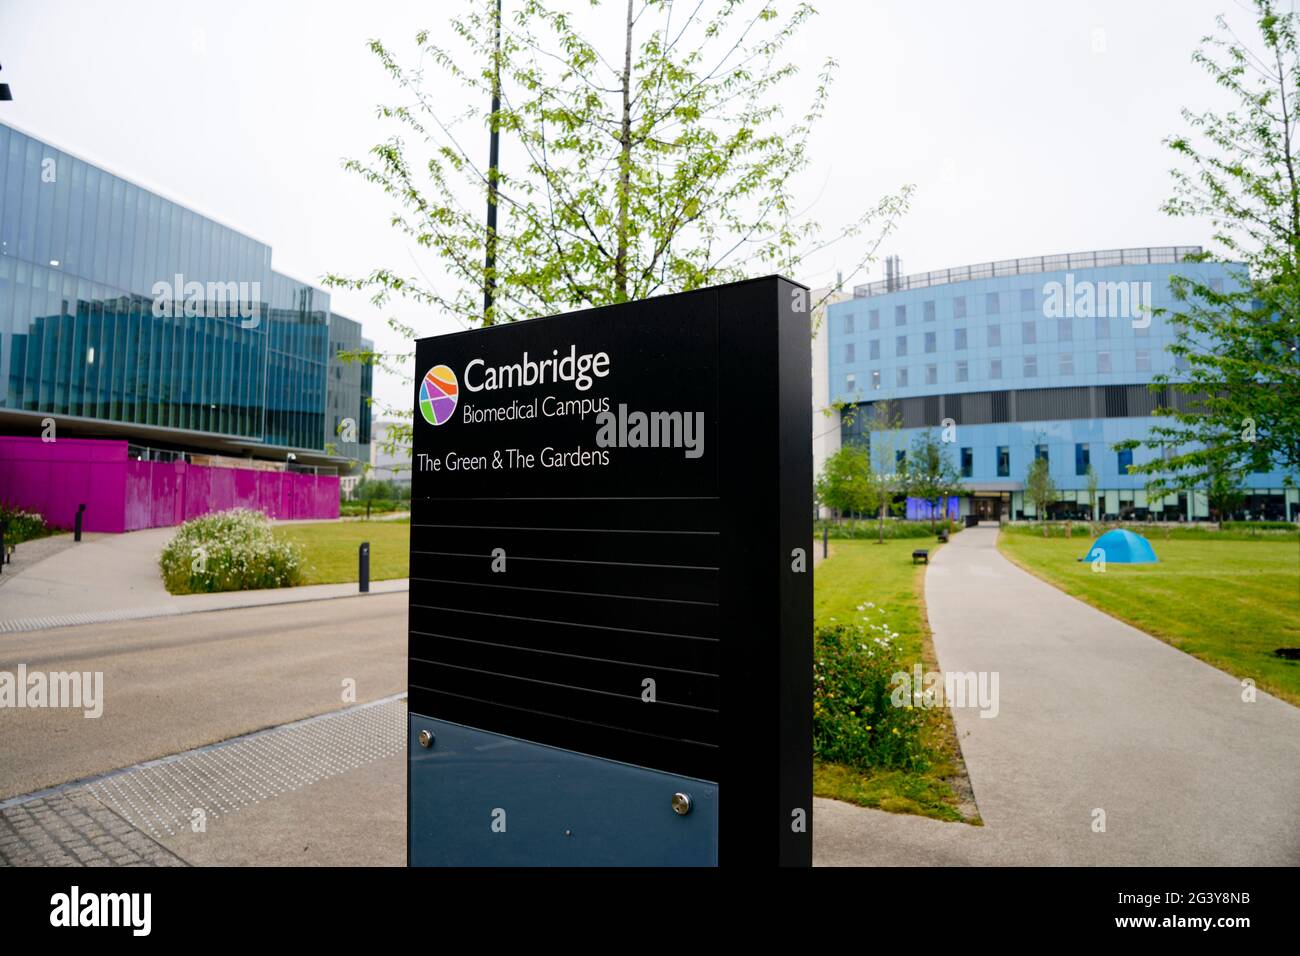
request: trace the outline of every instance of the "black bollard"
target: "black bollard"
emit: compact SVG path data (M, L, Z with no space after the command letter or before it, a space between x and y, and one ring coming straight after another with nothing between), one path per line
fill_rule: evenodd
M368 542L362 542L359 547L359 591L366 594L369 590L369 566L370 550Z
M371 514L371 500L367 498L366 507L366 520L370 520Z
M75 516L74 533L74 541L79 543L82 539L82 534L83 514L87 505L80 504Z
M825 560L828 556L828 540L829 530L828 525L824 525L823 530L823 557Z

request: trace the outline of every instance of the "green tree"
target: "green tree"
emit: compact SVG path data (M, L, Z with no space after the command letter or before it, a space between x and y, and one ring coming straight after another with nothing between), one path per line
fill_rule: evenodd
M1154 312L1167 315L1178 336L1171 348L1180 369L1154 378L1153 389L1173 388L1187 399L1158 412L1170 421L1156 424L1144 440L1122 442L1117 448L1144 446L1158 453L1149 461L1134 465L1133 472L1150 475L1152 488L1169 492L1207 486L1222 467L1238 473L1300 470L1300 201L1296 132L1300 102L1300 59L1297 55L1297 15L1277 11L1274 0L1252 0L1258 39L1253 48L1240 41L1220 15L1218 35L1206 36L1192 59L1235 99L1236 107L1225 113L1182 111L1191 131L1165 140L1184 165L1174 171L1174 196L1163 207L1169 215L1210 220L1218 252L1206 251L1195 258L1225 265L1233 278L1220 289L1195 275L1177 276L1171 283L1176 306Z
M1035 456L1029 468L1025 482L1025 493L1033 503L1045 537L1047 533L1046 519L1048 506L1058 498L1058 490L1050 474L1048 458Z
M884 519L891 514L897 515L903 512L905 501L899 498L906 493L908 482L908 468L905 449L901 436L902 418L895 402L883 400L858 409L856 413L865 415L868 463L866 486L866 510L877 515L878 543L884 544Z
M1090 506L1089 521L1094 523L1097 519L1097 506L1098 498L1099 476L1089 462L1086 472L1086 487Z
M945 444L929 431L924 431L916 435L906 462L907 492L910 496L929 502L931 509L931 531L935 529L935 514L943 507L949 496L959 493L961 489L960 474L952 461Z
M815 490L820 503L832 509L838 517L861 514L870 510L869 491L869 460L865 449L861 445L849 444L843 446L827 458L822 473L816 481Z
M1209 466L1209 478L1207 486L1208 507L1213 520L1220 521L1240 508L1245 498L1245 491L1241 475L1220 463L1211 462Z
M838 291L860 271L907 207L910 187L884 197L831 236L797 212L796 179L810 164L810 135L824 115L836 67L832 59L821 64L807 108L794 117L784 114L785 89L798 67L785 48L815 12L802 2L781 13L775 0L710 0L681 11L665 0L608 5L623 26L618 50L603 49L576 29L569 15L538 0L521 0L500 24L492 0L469 0L443 30L417 34L420 62L407 67L377 38L368 44L400 91L402 103L378 107L379 116L396 124L399 132L344 166L380 188L396 204L390 221L423 256L414 270L380 267L363 276L330 275L328 286L368 291L377 306L398 298L473 325L488 325L676 292L769 272L797 275L807 254L874 229L862 258L831 291ZM480 130L496 128L516 160L491 173L480 159ZM491 190L500 210L491 272L484 265L487 235L480 217ZM409 354L363 357L408 380ZM394 447L409 446L410 425L389 433ZM417 329L394 318L389 324L406 339L418 338ZM494 287L494 305L481 308L487 283ZM487 109L499 76L500 109ZM431 281L425 263L444 277ZM409 407L390 411L409 420Z

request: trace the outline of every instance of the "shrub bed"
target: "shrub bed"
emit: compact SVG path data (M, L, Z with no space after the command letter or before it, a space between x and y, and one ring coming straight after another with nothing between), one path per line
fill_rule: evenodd
M246 509L233 509L197 518L183 524L162 552L159 563L165 586L172 594L205 593L295 586L301 582L303 571L303 555L296 545L275 539L268 518L259 512Z
M895 706L891 698L896 685L892 675L907 670L896 647L897 636L886 624L853 623L819 626L814 633L814 751L818 758L861 769L874 768L925 770L930 762L921 738L924 721L923 710L912 706Z
M54 534L58 530L48 526L43 516L39 513L22 510L15 506L0 502L0 529L3 529L6 547Z

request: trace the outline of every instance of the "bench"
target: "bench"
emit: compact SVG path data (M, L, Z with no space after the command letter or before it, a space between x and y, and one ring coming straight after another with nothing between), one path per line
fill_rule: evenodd
M916 549L911 553L914 565L919 557L924 563L928 564L928 549Z
M949 539L947 530L942 530L937 533L937 538L940 543L947 543Z

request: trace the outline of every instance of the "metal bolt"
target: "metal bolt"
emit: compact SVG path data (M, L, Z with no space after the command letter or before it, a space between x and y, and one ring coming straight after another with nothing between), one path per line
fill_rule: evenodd
M679 815L684 816L690 812L693 804L690 795L682 792L678 792L673 795L671 803L673 811Z
M420 731L418 737L418 741L421 746L427 748L431 747L433 744L435 739L433 734L429 730L425 729Z

